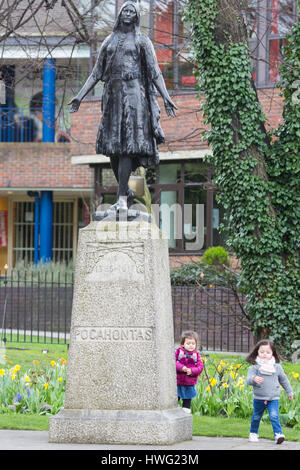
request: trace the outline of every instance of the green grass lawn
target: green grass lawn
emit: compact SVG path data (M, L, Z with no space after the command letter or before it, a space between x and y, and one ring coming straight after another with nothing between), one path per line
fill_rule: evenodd
M250 425L250 420L234 418L208 417L207 416L193 416L193 435L198 436L228 437L235 437L248 438ZM261 422L259 430L259 435L261 438L274 439L273 432L271 424L268 424ZM283 432L286 436L286 440L300 442L300 432L291 428L286 427L282 427Z
M44 431L48 431L49 420L49 416L44 415L30 414L6 413L8 414L0 414L0 429L30 430Z
M249 434L249 429L250 423L246 420L234 418L228 418L201 416L193 416L193 436L200 436L223 437L233 437L248 438ZM10 413L12 414L0 414L0 429L34 430L41 431L48 431L49 425L49 416L17 414ZM261 423L259 431L259 437L273 440L273 433L271 424ZM300 442L300 431L297 431L290 428L284 427L283 431L286 437L286 440Z
M64 357L67 361L68 351L67 344L59 344L55 343L53 344L49 343L37 342L38 338L34 337L34 343L26 342L7 341L4 348L3 346L0 350L0 365L9 362L13 365L18 364L24 369L29 368L33 366L33 361L37 361L41 364L49 364L52 360L56 361L60 358Z

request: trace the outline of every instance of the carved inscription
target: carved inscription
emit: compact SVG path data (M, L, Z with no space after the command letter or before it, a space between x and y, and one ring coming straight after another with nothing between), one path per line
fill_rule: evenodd
M153 337L153 333L152 328L138 327L75 327L75 340L78 342L100 342L104 341L111 342L133 342L140 341L138 342L152 341Z
M143 282L144 278L144 251L142 243L131 244L121 243L108 244L102 243L89 243L86 261L87 265L87 280L91 281L112 282L128 281L135 282Z

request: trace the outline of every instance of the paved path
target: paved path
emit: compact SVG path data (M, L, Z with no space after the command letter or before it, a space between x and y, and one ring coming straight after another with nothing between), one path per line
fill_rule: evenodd
M143 446L121 445L87 444L57 444L48 442L48 431L31 431L3 430L0 431L0 450L95 450L125 451L130 450L165 450L174 453L174 450L188 451L207 450L273 450L277 451L284 450L300 450L300 442L295 442L285 441L280 445L276 445L272 440L262 439L257 443L250 443L247 439L239 438L204 437L194 436L192 440L169 446L151 446L147 445Z

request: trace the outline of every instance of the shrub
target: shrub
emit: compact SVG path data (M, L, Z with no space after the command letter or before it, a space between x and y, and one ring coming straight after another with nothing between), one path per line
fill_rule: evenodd
M193 285L206 286L215 285L229 288L238 291L239 273L229 268L229 259L228 252L221 247L214 247L206 250L201 260L182 265L180 268L172 269L170 275L172 285ZM219 269L222 265L223 269ZM208 263L203 259L208 260Z
M202 258L205 264L210 265L214 265L218 266L223 265L229 266L229 255L227 251L222 247L220 246L216 246L218 247L211 247L206 250Z

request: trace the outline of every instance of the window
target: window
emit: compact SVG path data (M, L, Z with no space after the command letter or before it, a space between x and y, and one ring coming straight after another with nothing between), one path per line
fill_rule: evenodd
M186 91L195 89L196 79L193 73L194 64L191 50L190 25L183 20L183 13L186 4L185 0L140 0L140 28L142 33L149 36L154 45L159 65L164 77L168 90ZM274 84L278 78L278 68L281 58L281 53L285 36L290 30L297 17L296 12L296 0L247 0L244 16L248 31L253 70L253 77L259 87ZM101 42L112 30L116 17L123 2L122 0L103 0L96 9L93 18L90 12L92 0L80 0L83 9L86 13L87 23L94 28L98 41L94 54L95 58ZM102 92L102 85L94 90L94 95L101 96ZM84 58L85 66L88 70L89 60ZM84 64L79 66L84 70ZM85 80L88 73L84 73ZM105 14L100 14L103 10Z
M249 33L250 48L253 68L253 77L256 82L257 87L273 86L279 79L279 68L282 58L282 49L286 42L286 35L291 31L292 25L297 21L297 15L296 0L250 0L245 15Z
M25 261L25 263L32 263L34 259L34 202L17 202L14 204L13 217L14 222L13 241L13 262L14 266L18 261Z
M53 202L53 241L52 258L54 262L69 262L73 257L73 202Z
M165 79L167 88L172 89L189 89L195 86L195 78L193 75L193 64L189 44L189 29L188 25L183 23L182 16L184 5L183 0L159 0L153 1L154 7L154 30L152 36L159 64Z
M34 263L34 229L35 225L34 218L34 202L14 202L13 211L13 262L14 266L18 261L25 261L25 263ZM53 205L53 261L58 262L62 261L69 262L73 257L73 202L54 202Z
M170 253L198 253L211 246L224 245L224 237L218 228L223 220L223 209L217 204L215 191L210 181L210 167L202 161L196 160L187 160L176 162L161 162L158 168L147 168L146 175L147 184L151 195L153 208L156 215L156 220L161 228L168 236ZM116 200L117 184L112 171L108 166L95 166L95 183L96 205L103 204L113 204Z
M287 44L285 37L290 31L294 22L296 21L296 5L294 0L269 0L269 6L268 17L269 23L268 46L268 55L269 69L268 80L271 84L277 82L279 78L279 68L282 58L282 49L285 44Z

